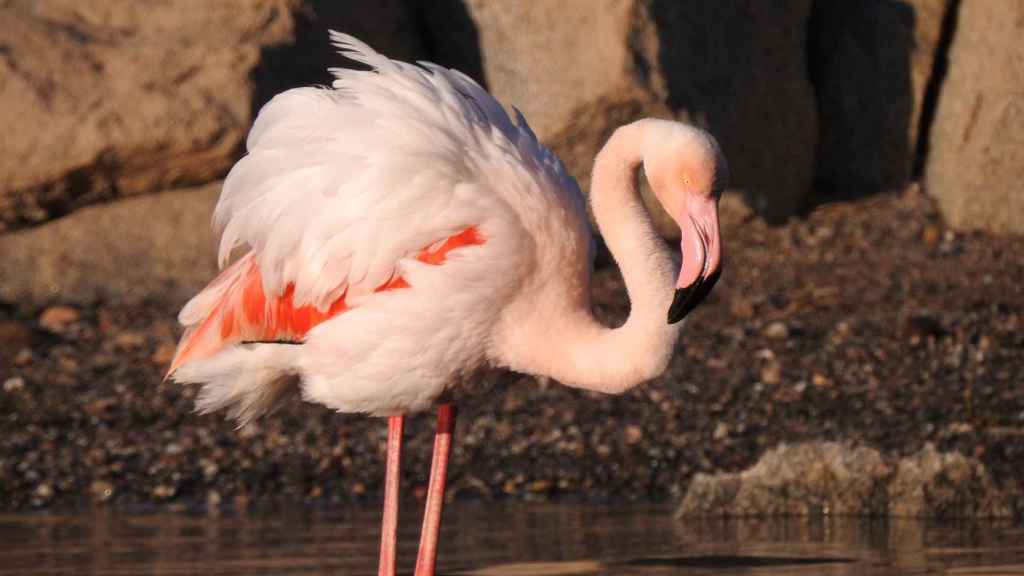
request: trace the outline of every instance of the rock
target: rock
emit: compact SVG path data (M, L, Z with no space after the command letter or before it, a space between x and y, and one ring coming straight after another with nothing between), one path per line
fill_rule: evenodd
M46 309L40 314L38 322L42 328L52 333L59 334L66 332L69 326L77 322L80 318L80 314L78 310L69 306L53 306Z
M880 514L885 512L885 481L890 472L877 451L830 442L781 445L766 453L754 467L741 473L723 473L712 476L698 475L692 482L677 512L679 516L729 515L736 516L850 514Z
M765 364L760 371L760 379L762 383L770 385L780 384L782 377L782 371L781 366L777 361L772 361Z
M764 328L763 333L765 337L774 340L783 340L789 337L789 330L786 324L780 321L773 321Z
M216 274L215 241L210 224L211 212L220 188L220 182L197 188L172 191L86 208L61 220L33 228L6 234L0 244L0 300L27 305L42 305L55 301L86 304L108 296L136 301L150 297L166 298L173 303L181 303L192 293L206 284Z
M955 517L1010 517L1013 512L1010 494L997 489L981 462L958 453L939 453L929 443L917 454L901 459L886 459L877 450L831 442L809 442L790 445L783 444L765 453L754 467L740 473L697 474L691 482L677 512L678 516L712 516L839 515Z
M949 53L949 69L942 86L930 135L925 171L925 187L936 199L949 225L961 229L982 229L1000 233L1024 234L1024 44L1019 40L1024 32L1024 0L996 0L988 2L960 2L956 30Z
M14 393L23 390L25 386L25 382L23 378L19 377L13 377L5 380L3 384L3 388L4 392L9 393Z
M115 488L110 482L102 480L95 480L90 485L89 491L93 499L100 502L105 502L111 499L115 492Z
M227 0L210 4L189 0L175 0L151 4L124 2L54 0L47 2L13 0L0 7L4 24L0 29L0 43L4 48L0 66L0 106L4 111L0 149L0 229L42 222L90 203L185 184L209 181L226 171L250 125L252 101L250 75L259 62L261 49L288 40L292 29L292 0Z
M329 82L328 67L346 64L329 43L328 28L351 32L389 56L410 60L425 58L415 3L410 0L376 0L373 10L354 9L350 4L325 0L222 0L209 5L198 0L169 0L151 5L100 0L12 0L0 6L0 44L4 50L0 65L0 106L4 110L2 131L11 136L0 141L0 231L40 223L93 203L148 192L204 183L222 176L236 158L256 110L274 94L291 87Z
M811 75L815 85L820 119L820 140L818 149L817 186L823 192L849 196L903 187L911 177L926 90L933 72L948 3L944 0L914 0L854 2L825 0L815 2L809 31Z
M896 516L951 518L976 517L1007 517L1012 515L1012 502L996 487L982 463L958 453L940 453L929 443L917 454L900 461L896 475L889 486L890 514Z
M710 0L683 4L661 1L570 0L553 5L522 0L502 3L470 0L465 3L478 30L484 76L489 89L503 102L521 109L538 136L558 154L586 190L594 156L615 128L643 116L673 117L704 125L718 138L729 161L734 187L744 190L761 213L778 220L789 215L801 204L812 180L816 136L815 105L806 72L803 31L810 12L810 1L791 2L784 10L751 0L724 4ZM654 214L666 236L678 235L659 208ZM434 40L444 52L445 40ZM720 48L728 40L730 50Z

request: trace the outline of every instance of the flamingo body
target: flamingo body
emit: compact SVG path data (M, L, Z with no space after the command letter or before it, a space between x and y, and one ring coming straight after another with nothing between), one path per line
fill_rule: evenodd
M196 404L203 412L226 408L242 425L271 410L284 394L298 385L304 398L341 411L390 416L379 576L395 576L402 414L440 405L416 576L434 575L446 474L456 412L451 393L472 382L479 371L496 367L553 378L564 384L607 393L620 393L661 374L672 357L683 318L705 298L719 277L721 254L717 208L727 171L715 139L701 130L670 121L645 119L618 128L595 160L590 198L594 216L623 273L632 309L624 325L612 329L595 320L589 304L594 242L582 194L559 160L540 143L519 113L514 122L496 100L464 74L426 63L414 65L388 60L351 36L331 33L336 47L368 70L336 70L331 88L299 88L275 96L260 112L247 139L247 153L229 172L213 218L221 233L219 258L224 271L180 311L179 319L186 329L168 374L177 381L203 384ZM635 176L642 165L657 198L681 227L681 266L657 235L636 190Z
M431 65L416 66L386 59L352 37L336 34L334 40L346 56L370 66L371 70L335 70L334 89L300 88L277 95L260 112L247 140L248 153L229 172L214 217L222 232L220 259L223 264L240 246L250 250L187 304L178 317L187 330L170 371L175 381L204 383L198 406L207 411L227 407L244 423L269 410L291 381L298 379L304 398L342 411L389 415L428 408L443 391L485 367L508 365L494 348L503 313L516 297L529 298L532 306L548 301L563 306L585 306L593 243L581 193L558 159L542 146L521 117L515 123L491 96L463 74ZM284 346L278 342L302 342L302 346Z

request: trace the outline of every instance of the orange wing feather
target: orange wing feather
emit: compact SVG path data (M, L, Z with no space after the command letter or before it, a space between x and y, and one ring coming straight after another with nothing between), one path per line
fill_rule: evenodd
M168 376L188 361L210 357L230 345L245 341L258 340L300 343L313 327L347 310L344 293L324 312L311 305L294 306L294 284L288 284L282 295L268 299L264 293L261 275L253 254L249 253L218 276L207 289L231 282L206 319L186 329L171 364ZM485 240L474 225L449 237L442 242L423 249L415 257L423 263L438 266L443 264L452 250L467 246L484 244ZM377 288L377 292L411 287L403 277L396 275Z

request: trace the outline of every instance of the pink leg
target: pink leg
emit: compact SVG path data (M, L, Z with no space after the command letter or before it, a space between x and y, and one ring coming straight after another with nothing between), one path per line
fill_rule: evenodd
M428 487L425 512L419 551L414 576L434 576L440 525L445 492L446 475L456 411L452 404L444 404L438 407L437 427L431 471Z
M385 483L384 490L384 506L378 576L395 576L396 566L396 553L399 501L401 446L404 420L404 416L390 416L388 423L388 434Z

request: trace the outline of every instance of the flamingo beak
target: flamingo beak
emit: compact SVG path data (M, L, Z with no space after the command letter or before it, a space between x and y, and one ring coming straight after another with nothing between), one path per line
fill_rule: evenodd
M686 214L680 219L682 264L674 297L667 316L668 324L678 323L705 300L720 277L721 269L721 244L717 204L717 200L691 197Z

